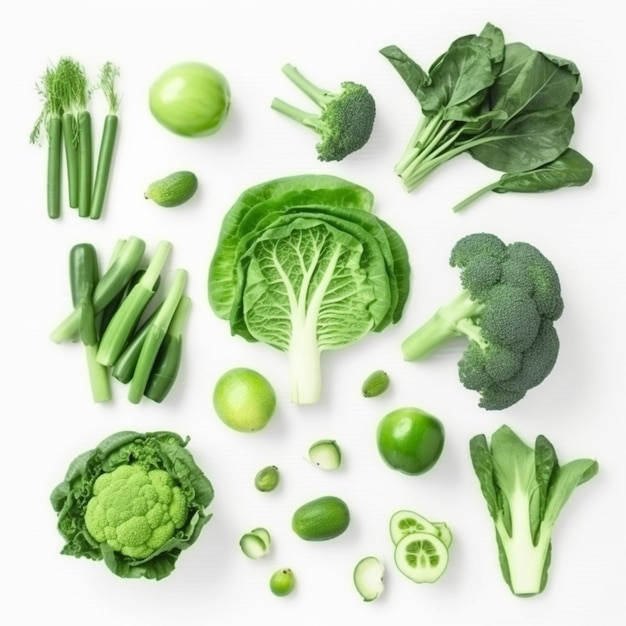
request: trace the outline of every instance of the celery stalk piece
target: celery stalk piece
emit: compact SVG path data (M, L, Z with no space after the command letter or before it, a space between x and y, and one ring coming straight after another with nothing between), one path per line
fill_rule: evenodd
M135 272L142 260L145 249L145 242L139 238L133 236L128 239L117 257L100 279L94 290L93 299L93 304L96 315L102 311L124 288ZM80 311L75 309L51 332L51 340L58 343L77 340L80 324Z
M134 374L129 384L128 400L136 404L141 401L160 348L179 303L184 294L188 275L187 271L179 268L174 275L171 286L164 300L162 305L150 326L138 358Z
M133 286L128 295L121 303L104 332L100 344L97 355L98 362L108 367L112 367L120 356L131 337L148 305L156 291L159 279L173 245L167 241L160 241L150 263L138 282Z

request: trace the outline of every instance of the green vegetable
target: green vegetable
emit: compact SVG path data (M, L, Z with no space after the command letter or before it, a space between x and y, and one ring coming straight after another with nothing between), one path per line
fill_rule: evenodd
M227 118L230 108L231 97L229 84L225 77L214 67L200 62L183 62L168 68L154 81L149 90L149 108L156 120L167 129L179 135L190 137L196 137L212 135L222 127Z
M387 46L380 51L398 72L418 101L421 108L421 116L417 127L395 169L407 191L414 191L431 172L459 154L466 153L490 168L510 174L517 174L537 170L561 157L569 146L574 130L573 108L583 91L580 73L572 61L534 50L522 42L506 43L502 30L488 23L479 35L470 34L457 39L435 60L426 72L397 46ZM576 173L561 171L551 184L560 187L572 180L582 180ZM566 159L558 165L563 170L579 166ZM545 190L542 183L534 190Z
M229 370L220 376L215 386L213 396L213 406L219 418L229 427L240 432L255 432L265 428L275 413L276 405L276 394L270 382L258 372L249 368L237 367Z
M350 512L348 507L342 499L335 496L322 496L300 506L294 513L292 517L292 529L301 539L312 541L321 541L333 539L344 533L350 525Z
M108 367L114 366L135 330L145 310L155 294L155 289L172 248L172 244L164 240L158 244L155 252L147 268L138 281L119 305L103 334L98 351L97 358L98 362Z
M389 527L392 541L394 545L394 560L399 571L415 582L420 583L432 583L437 581L446 570L449 560L449 548L452 542L452 534L448 526L442 522L434 523L414 511L408 510L399 510L391 516Z
M69 466L65 478L51 493L51 504L58 517L58 529L65 542L62 554L104 562L113 573L124 578L162 579L171 574L182 551L192 545L211 516L206 510L214 497L212 485L186 448L188 441L171 432L142 433L123 431L111 435L93 449L79 455Z
M414 532L400 539L394 550L394 557L395 563L400 572L416 583L434 583L442 576L446 569L449 561L449 553L445 545L436 535L426 532Z
M99 340L93 301L93 295L99 279L99 270L97 253L93 244L81 243L73 246L70 251L70 282L73 306L79 313L79 336L84 345L92 394L94 402L105 402L111 399L111 393L108 369L97 361L97 355Z
M61 214L61 177L63 142L62 127L63 105L64 95L57 77L57 67L47 67L36 87L38 93L43 101L42 110L36 121L30 136L30 142L36 145L41 139L42 127L45 133L47 141L47 149L46 200L48 218L57 219Z
M153 201L158 205L164 207L176 207L188 201L195 193L198 187L198 180L195 174L189 171L177 171L163 178L153 182L148 186L144 194L144 197Z
M142 344L132 378L129 384L128 397L129 401L136 404L140 402L145 392L155 365L158 359L160 350L170 325L181 300L184 296L188 275L187 271L183 269L176 269L172 281L164 300L156 315L150 323L145 339Z
M413 511L407 510L399 510L392 515L389 526L391 538L394 545L397 545L400 540L405 536L417 532L426 532L437 535L438 531L437 527L431 522L421 515Z
M246 190L224 217L217 246L209 268L208 291L210 305L217 316L230 322L231 332L249 341L261 341L288 354L291 379L291 400L297 403L316 403L321 396L321 352L352 344L371 332L379 332L400 319L408 296L410 267L406 248L400 236L387 224L372 214L373 196L367 189L333 176L303 175L272 180Z
M596 475L599 467L597 461L589 459L578 459L560 466L554 447L544 435L538 435L533 448L524 443L509 426L503 425L492 436L489 444L485 435L476 435L470 441L470 452L473 468L480 482L481 490L494 523L500 564L504 579L514 595L529 596L541 593L547 584L554 527L563 507L576 488Z
M183 340L183 330L188 317L191 305L191 299L184 294L180 299L157 354L156 358L148 379L144 393L145 396L155 402L162 402L170 392L177 378L182 360Z
M119 253L110 266L101 277L94 290L93 299L94 310L96 315L103 311L124 289L139 266L142 260L145 248L145 243L142 239L133 236L124 242ZM75 309L52 331L51 338L54 342L59 343L76 340L80 325L80 311Z
M525 193L549 191L572 186L581 186L589 182L593 171L593 164L577 151L569 147L555 160L529 171L506 173L497 181L480 189L455 206L452 210L459 212L490 191L497 193L517 192Z
M340 467L342 460L341 450L336 441L328 439L324 439L316 442L309 447L308 456L310 462L321 469L329 471L335 470Z
M278 487L280 480L280 474L278 469L274 464L263 468L256 474L254 482L256 490L263 492L268 492L272 491Z
M445 429L442 422L437 418L420 409L412 407L403 407L386 414L379 422L376 432L376 441L378 450L384 462L390 467L405 474L413 476L424 474L433 468L438 461L443 451L445 440Z
M289 595L293 590L295 586L295 577L292 570L288 568L283 568L274 572L271 577L269 585L272 593L277 596L281 597Z
M353 574L353 579L356 589L366 603L376 600L382 593L384 589L383 577L384 573L384 567L380 559L374 556L368 556L360 560L355 567Z
M421 360L454 336L466 336L470 342L458 365L459 377L464 386L481 394L479 406L488 410L500 410L511 406L523 398L528 390L538 385L548 376L556 362L559 350L559 339L553 324L562 314L563 306L558 275L552 263L536 248L524 241L507 245L493 234L477 233L460 238L451 251L450 266L460 268L462 290L456 298L436 312L433 317L406 338L401 347L406 360Z
M263 528L257 528L243 535L240 540L239 544L242 551L246 556L252 559L258 559L266 556L269 552L271 544L271 538L269 532Z
M316 132L319 136L320 140L316 147L319 161L340 161L350 154L362 148L370 138L375 120L376 110L374 98L365 86L351 81L341 82L341 89L337 93L322 89L312 83L306 78L293 65L287 64L281 70L320 110L314 113L307 112L293 106L278 98L274 98L271 104L271 108Z
M119 68L111 62L106 62L103 67L100 75L99 86L105 96L108 106L108 111L103 124L92 195L90 214L91 219L99 219L102 214L110 180L111 169L119 122L118 111L119 113L120 98L117 92L115 84L119 74Z
M362 395L367 398L379 396L388 389L390 382L389 374L382 370L376 370L369 375L363 383L362 388Z

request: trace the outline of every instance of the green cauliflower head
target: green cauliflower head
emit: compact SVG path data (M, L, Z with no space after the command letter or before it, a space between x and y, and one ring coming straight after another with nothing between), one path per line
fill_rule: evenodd
M93 496L87 504L85 515L85 524L88 531L98 543L106 543L114 550L134 559L144 559L151 555L173 537L176 530L184 526L188 513L188 507L184 494L166 471L158 469L147 470L140 465L132 464L119 466L111 472L100 475L93 484Z

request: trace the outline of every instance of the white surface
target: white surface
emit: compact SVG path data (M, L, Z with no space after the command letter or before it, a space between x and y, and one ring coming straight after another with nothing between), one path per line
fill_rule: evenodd
M427 624L616 626L624 624L624 382L623 335L624 290L623 223L624 133L620 19L614 2L489 1L432 3L402 0L379 2L229 2L216 4L136 3L14 4L2 37L3 114L2 157L3 379L3 598L0 622L25 625L42 616L73 625L207 623L340 624L347 620L376 625L397 618ZM348 349L324 355L324 397L317 407L290 405L285 355L229 336L227 324L213 316L206 301L206 275L222 216L245 187L274 177L309 172L331 172L368 186L377 196L376 212L399 230L409 247L413 270L411 299L401 324ZM596 164L594 179L587 187L537 196L491 195L461 216L450 212L451 205L496 175L463 156L443 168L412 196L403 191L391 171L417 120L417 103L378 49L396 43L426 66L458 35L479 31L488 20L503 28L506 37L575 60L583 75L585 91L575 110L577 129L573 144ZM161 582L117 579L102 564L58 555L62 545L48 497L73 457L119 429L171 429L191 437L190 449L215 485L214 516L196 545L181 556L175 573ZM563 346L557 366L545 383L508 411L490 414L476 407L477 396L461 387L456 378L456 348L422 365L402 362L398 343L457 288L457 273L446 265L450 247L461 235L482 230L537 244L553 261L561 275L566 308L558 327ZM132 234L143 237L151 250L162 237L175 244L171 266L190 270L189 294L194 300L181 379L164 405L129 405L123 387L114 385L115 401L103 407L91 403L82 351L76 346L57 346L47 339L52 326L68 311L67 253L74 242L91 240L105 256L118 238ZM472 434L492 432L504 422L530 441L540 432L552 439L563 462L582 455L598 458L601 474L574 493L557 524L548 590L533 599L513 598L500 576L491 522L468 459L467 444ZM45 150L28 145L28 135L40 107L33 86L47 64L63 55L75 56L94 74L106 59L119 63L122 73L121 127L108 206L101 222L82 221L68 209L55 223L44 214ZM367 84L377 99L379 113L373 137L366 148L339 164L321 164L314 157L315 136L268 109L273 95L304 104L279 68L290 61L314 80L330 87L347 78ZM152 80L171 63L191 59L209 61L229 78L234 103L227 125L215 137L194 141L174 136L156 124L147 110L147 90ZM439 465L423 477L404 477L383 465L375 449L374 430L381 415L401 405L421 406L446 422L447 444ZM429 518L449 522L455 537L448 571L436 585L418 587L395 570L386 526L391 512L412 507ZM229 431L213 414L210 400L214 382L223 371L238 364L258 368L274 383L280 409L267 430L250 436ZM290 530L290 514L300 503L327 492L345 497L353 512L353 525L342 538L316 546L301 541ZM202 189L191 203L176 210L163 210L141 198L147 183L175 169L194 169ZM366 554L379 554L387 564L386 592L377 603L363 604L352 584L352 567ZM330 436L342 444L346 466L337 473L321 473L303 460L309 443ZM268 558L250 562L236 545L241 533L261 524L273 532L274 550ZM393 383L388 395L369 401L360 396L361 381L375 368L387 368ZM297 591L287 599L274 598L267 588L272 570L289 565L297 574ZM253 474L268 462L279 465L284 479L279 491L262 495L253 489ZM96 129L103 113L99 99L92 109Z

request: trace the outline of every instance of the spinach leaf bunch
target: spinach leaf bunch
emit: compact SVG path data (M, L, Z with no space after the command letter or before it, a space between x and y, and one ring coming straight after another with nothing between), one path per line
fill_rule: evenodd
M591 177L593 166L584 156L570 147L575 125L572 110L583 92L580 72L572 61L535 50L522 42L506 43L502 30L488 22L479 35L460 36L426 71L397 46L387 46L380 51L398 72L420 104L421 114L417 127L395 169L408 192L414 191L433 170L461 153L468 153L475 159L490 168L504 173L499 181L481 189L454 207L455 211L461 210L489 191L501 193L510 191L533 192L553 190L563 187L584 185Z

